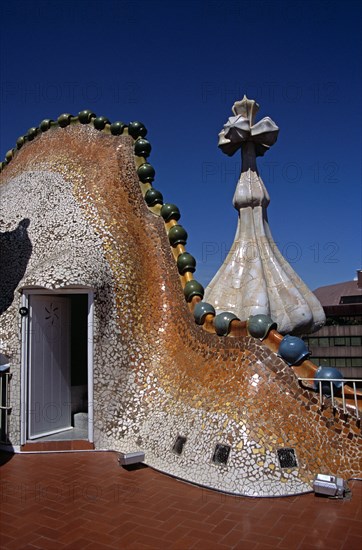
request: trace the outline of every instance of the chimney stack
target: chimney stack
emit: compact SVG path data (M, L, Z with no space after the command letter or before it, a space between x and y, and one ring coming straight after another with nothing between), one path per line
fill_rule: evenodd
M360 289L362 289L362 270L357 270L357 287Z

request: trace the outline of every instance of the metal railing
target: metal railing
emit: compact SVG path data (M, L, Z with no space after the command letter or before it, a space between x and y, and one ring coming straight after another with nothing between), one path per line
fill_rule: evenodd
M12 375L7 368L0 371L0 443L8 443L9 441L8 418L11 410L10 401L10 382Z
M324 396L330 398L332 403L332 408L338 408L338 404L336 404L336 398L335 394L337 389L334 384L335 383L341 384L340 392L342 396L337 398L342 400L342 405L344 414L348 413L346 402L346 396L344 390L345 384L352 389L356 415L357 419L360 419L361 417L358 405L357 383L362 384L362 379L350 379L330 378L326 379L304 378L302 377L298 379L304 386L307 389L319 392L319 397L321 409L323 408L324 400ZM330 392L326 395L325 388L329 386ZM316 385L318 385L318 390L316 389ZM303 384L306 382L310 384ZM309 383L313 382L313 384Z

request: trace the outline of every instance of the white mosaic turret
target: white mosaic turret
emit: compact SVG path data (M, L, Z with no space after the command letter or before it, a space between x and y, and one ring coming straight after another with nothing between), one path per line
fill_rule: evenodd
M238 224L234 242L223 264L205 290L204 300L214 305L217 314L226 311L234 313L240 320L246 320L250 315L263 314L269 315L277 323L279 332L284 333L314 332L326 322L324 312L318 300L295 272L279 251L272 237L268 223L267 210L270 200L268 193L257 170L256 157L264 154L276 141L279 129L268 116L254 124L254 118L260 106L253 100L248 100L245 95L243 100L235 103L232 109L235 116L229 118L219 136L219 148L231 157L240 147L242 155L242 167L232 203L239 213Z

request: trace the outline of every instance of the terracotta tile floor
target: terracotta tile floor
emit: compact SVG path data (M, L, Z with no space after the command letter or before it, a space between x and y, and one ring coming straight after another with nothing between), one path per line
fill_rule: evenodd
M273 548L284 549L339 549L362 550L362 481L351 481L352 500L332 500L310 494L290 498L254 499L228 496L189 485L145 467L127 470L119 466L117 454L104 452L72 452L74 453L8 455L3 452L0 470L1 484L1 550L68 549L74 550L145 549L185 549L214 550L231 548L257 550Z

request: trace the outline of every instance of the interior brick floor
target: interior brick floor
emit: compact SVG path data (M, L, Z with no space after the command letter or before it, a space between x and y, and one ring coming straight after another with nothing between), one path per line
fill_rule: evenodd
M119 466L116 452L88 452L10 455L5 453L1 454L1 550L69 549L73 550L146 549L187 549L214 550L231 548L257 550L273 548L284 549L337 549L362 550L362 481L349 481L353 497L349 500L332 500L310 494L284 498L248 498L228 496L184 483L146 467L126 469Z

